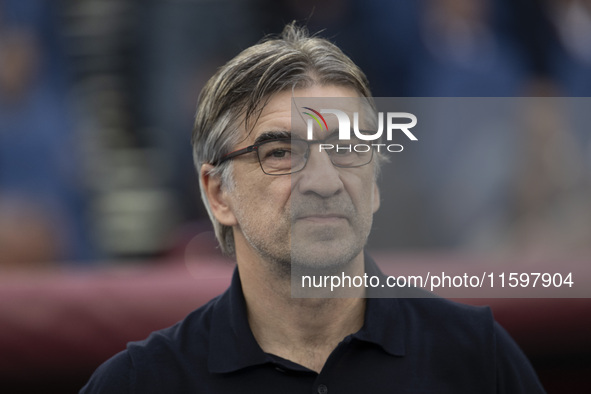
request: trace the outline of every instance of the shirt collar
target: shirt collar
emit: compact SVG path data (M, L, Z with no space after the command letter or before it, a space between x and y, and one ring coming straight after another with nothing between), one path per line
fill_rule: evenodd
M238 269L235 268L229 289L217 299L213 310L210 335L208 362L209 371L213 373L222 373L235 371L250 366L263 364L271 361L270 357L261 349L253 335L248 322L246 304L243 294Z
M373 291L370 287L366 303L365 320L362 329L353 335L354 338L375 344L379 346L388 353L395 356L405 356L404 325L404 317L400 309L399 301L393 292L387 292ZM381 271L373 259L365 252L365 271L368 277L375 276L380 277L380 283L386 283L386 277Z
M224 373L236 371L243 368L273 362L273 358L261 349L253 335L248 322L246 304L243 294L238 269L235 269L229 289L216 300L213 310L210 334L208 361L209 371L213 373ZM390 298L377 298L381 294L370 294L366 304L365 321L362 329L351 336L358 340L376 344L389 354L402 357L405 353L404 336L404 323L398 300ZM385 284L385 276L379 269L377 265L369 255L365 254L365 269L368 276L374 275L380 277L380 282Z

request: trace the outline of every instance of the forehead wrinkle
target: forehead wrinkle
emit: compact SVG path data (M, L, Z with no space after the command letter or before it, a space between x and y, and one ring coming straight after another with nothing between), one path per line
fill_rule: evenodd
M278 118L274 118L273 114L269 114L270 119L266 119L259 122L253 129L251 133L251 138L254 139L254 143L256 143L271 139L282 138L291 138L291 124L290 119L285 120Z
M264 115L260 114L257 118L255 123L249 128L246 127L246 121L243 120L242 124L243 130L243 137L240 141L244 141L255 138L254 142L255 144L269 139L280 138L291 138L291 132L289 131L289 123L283 122L279 122L273 125L272 124L266 125L264 123L271 123L265 118L274 116L272 112ZM262 130L260 129L269 131L264 131L259 134L258 130Z

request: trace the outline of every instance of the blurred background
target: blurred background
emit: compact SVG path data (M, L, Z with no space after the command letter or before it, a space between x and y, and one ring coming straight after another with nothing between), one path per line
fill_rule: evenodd
M295 19L308 25L310 31L333 41L367 73L375 97L582 97L574 101L529 101L521 128L508 137L506 133L472 133L469 128L441 129L436 137L441 151L424 149L391 161L380 186L394 210L378 219L377 228L389 228L370 239L371 247L384 253L430 254L484 253L488 256L527 256L536 259L568 257L591 263L591 134L588 129L591 82L591 0L79 0L0 0L0 292L5 291L0 319L0 337L5 339L0 365L14 392L24 387L22 373L32 361L51 356L32 352L18 362L11 358L31 339L24 336L14 343L11 335L44 332L38 351L65 324L95 308L90 293L103 300L108 292L128 298L129 281L111 288L111 269L132 268L136 279L143 266L153 270L170 261L181 260L193 280L203 279L187 261L217 255L208 219L201 202L189 144L197 97L202 86L219 66L266 35L279 33L285 24ZM56 377L44 392L65 392L86 379L98 361L129 340L143 338L135 330L132 335L111 334L118 345L103 346L103 352L80 351L93 337L80 340L75 358L93 358L64 381ZM45 310L46 319L62 319L60 325L39 326L35 306L40 298L56 296L68 307L56 315ZM589 341L585 346L564 359L591 359ZM141 327L146 332L182 318L180 314ZM484 156L486 172L465 171ZM575 113L587 116L577 120L570 115L572 105L580 106ZM227 278L231 266L211 274ZM164 292L180 286L171 278L170 287L158 287ZM590 370L588 363L564 368ZM578 318L589 322L590 308ZM103 337L106 324L92 332ZM52 273L47 282L40 279L39 273ZM155 278L144 286L163 285ZM541 364L560 363L546 357ZM24 293L29 303L19 307ZM197 306L192 298L185 308ZM121 301L114 297L109 308ZM151 301L149 291L141 299ZM224 283L211 292L223 291ZM80 323L81 331L92 324Z

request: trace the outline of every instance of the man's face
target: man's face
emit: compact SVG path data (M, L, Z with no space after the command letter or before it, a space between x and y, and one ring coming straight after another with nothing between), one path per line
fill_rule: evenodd
M263 174L255 152L234 159L233 168L234 187L227 195L229 205L235 219L234 232L238 261L262 257L272 268L287 274L292 265L321 269L345 266L361 254L371 227L372 217L379 205L379 197L375 181L373 161L367 165L355 168L340 168L333 166L327 153L318 151L318 145L312 145L306 166L302 171L289 175L274 176ZM238 149L255 143L263 137L288 135L293 134L305 139L305 121L292 125L291 103L292 91L285 91L272 97L262 112L248 137L233 149ZM336 86L315 86L310 88L294 90L293 97L358 97L354 90ZM326 116L330 131L337 129L336 119ZM241 133L247 134L243 125ZM323 138L316 134L315 139Z

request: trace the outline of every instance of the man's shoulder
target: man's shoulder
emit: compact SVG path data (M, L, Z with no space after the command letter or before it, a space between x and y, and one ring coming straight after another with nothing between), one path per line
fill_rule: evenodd
M80 393L118 393L141 392L141 385L148 381L155 384L174 381L189 365L205 364L212 316L220 295L192 312L179 322L167 328L152 332L145 340L129 342L124 350L109 359L96 370L87 384ZM149 375L151 379L144 379Z
M491 309L487 306L478 306L470 305L438 297L428 297L418 298L399 298L398 302L408 324L413 325L419 325L425 329L434 329L438 332L456 332L460 334L477 333L484 335L493 335L495 323Z
M99 393L103 393L122 394L131 392L132 368L132 362L126 349L115 355L98 367L84 387L80 390L80 394Z
M411 347L420 347L426 343L430 343L433 350L437 350L443 354L460 354L464 357L469 356L481 360L483 355L493 358L496 351L496 338L498 326L489 307L468 305L442 298L434 297L426 298L401 298L393 299L387 302L396 303L407 344Z
M212 299L205 304L188 314L184 319L169 327L152 332L146 339L128 343L127 350L143 348L149 348L153 346L170 346L177 345L187 340L201 337L208 334L214 309L221 296L221 295Z
M191 350L185 346L194 341L207 340L210 330L211 321L214 309L218 301L221 296L217 296L208 302L190 313L182 320L171 326L163 329L152 332L146 339L127 343L127 350L133 357L137 352L148 353L152 353L166 350L173 351L181 350L186 351Z

